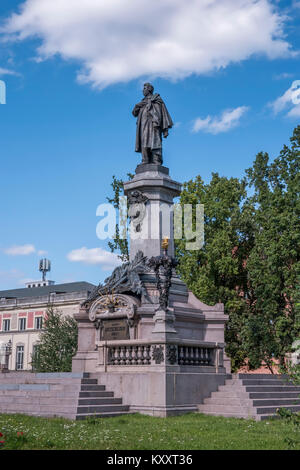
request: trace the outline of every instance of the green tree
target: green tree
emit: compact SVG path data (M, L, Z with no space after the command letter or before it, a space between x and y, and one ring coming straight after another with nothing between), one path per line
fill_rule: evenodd
M39 341L36 351L32 358L32 367L35 372L70 372L72 369L72 358L76 353L77 349L78 331L76 320L70 316L64 316L50 305L47 309L47 315L45 320L43 329L40 334Z
M254 217L251 222L254 227L254 243L247 260L247 267L249 286L255 300L250 306L250 313L245 321L242 333L245 348L248 352L250 367L258 367L264 360L271 370L273 358L278 358L283 365L287 353L291 350L292 342L300 335L300 327L299 320L295 306L297 278L300 272L300 203L299 199L300 179L300 125L294 131L291 141L291 146L284 146L278 157L270 164L268 154L262 152L258 154L252 167L246 171L248 186L254 189L254 194L248 199L247 204L252 207Z
M186 250L186 239L176 240L176 255L179 261L178 272L189 288L202 301L211 305L221 301L225 306L225 313L230 315L226 330L227 353L231 356L233 368L237 367L243 363L246 356L240 335L241 324L248 307L247 297L248 291L247 273L245 261L253 244L253 240L245 231L250 232L246 216L246 208L243 214L241 207L247 195L245 181L234 178L221 177L213 172L211 182L205 185L200 176L184 184L180 199L180 205L191 204L195 207L199 203L204 204L204 247L200 250Z
M112 252L119 251L119 258L123 261L129 261L129 244L127 230L127 225L128 219L127 215L120 214L118 215L126 220L122 220L121 226L126 228L124 234L124 228L120 230L120 226L117 222L116 229L114 239L113 241L109 241L108 245L111 251ZM118 210L120 197L124 195L124 181L113 176L113 179L111 184L113 191L113 197L107 197L107 201L114 206L115 209ZM132 179L134 175L127 173L128 179Z

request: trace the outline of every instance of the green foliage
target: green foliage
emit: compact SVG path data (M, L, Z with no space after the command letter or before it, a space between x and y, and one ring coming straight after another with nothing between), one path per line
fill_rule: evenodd
M107 242L111 252L120 251L119 258L123 261L129 261L129 246L127 233L127 229L120 233L120 226L117 222L116 226L116 230L114 240ZM114 206L117 211L119 208L119 202L120 196L123 196L124 192L124 181L113 176L113 180L111 184L113 191L113 197L107 197L107 201ZM121 227L127 227L127 220L122 220ZM132 179L134 175L129 173L127 173L128 179ZM125 216L119 213L119 216L124 218Z
M184 184L180 200L180 205L189 204L204 204L204 230L205 236L204 245L201 250L186 250L186 239L176 240L176 255L179 261L178 272L189 288L201 301L212 305L218 302L223 302L225 306L225 312L230 314L230 319L227 328L227 353L233 358L233 368L243 363L245 356L239 335L240 327L240 319L248 308L245 298L248 290L247 279L247 273L244 261L252 241L244 236L243 228L241 223L242 215L241 205L246 197L246 185L244 180L240 181L236 178L220 177L217 173L213 173L209 184L205 184L200 176Z
M248 204L252 207L255 216L253 220L254 228L254 243L247 260L247 267L249 282L255 301L251 306L251 317L245 327L246 337L251 345L249 349L249 357L250 363L254 368L261 361L269 362L272 356L279 358L282 364L286 355L291 349L292 342L300 335L300 328L299 315L295 307L297 279L300 273L300 232L299 228L300 206L299 194L300 182L300 125L294 131L291 141L291 147L285 146L278 157L270 164L268 154L262 152L258 154L252 167L246 171L249 186L254 189L254 195L248 199Z
M52 306L49 306L47 310L47 317L44 322L44 327L40 335L37 351L32 358L32 367L35 372L70 372L72 369L72 358L76 353L77 349L78 331L76 320L70 316L62 316L62 314L54 310Z

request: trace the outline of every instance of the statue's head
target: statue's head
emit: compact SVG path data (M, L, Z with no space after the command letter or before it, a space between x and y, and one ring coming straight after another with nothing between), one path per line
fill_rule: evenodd
M143 88L143 92L144 96L148 96L149 94L153 94L154 89L153 85L149 83L145 83Z

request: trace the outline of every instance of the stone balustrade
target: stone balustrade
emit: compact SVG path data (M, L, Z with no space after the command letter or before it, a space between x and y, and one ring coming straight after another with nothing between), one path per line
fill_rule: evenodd
M164 364L168 365L191 366L201 367L202 366L223 367L223 355L224 343L200 343L182 342L171 344L164 344L156 342L135 341L108 341L104 343L97 345L104 348L107 366L136 366L159 365Z
M108 347L108 365L147 365L151 364L151 345L143 345L138 345L118 346Z
M193 365L197 366L206 365L206 366L213 365L213 355L214 349L210 348L203 347L199 347L179 346L179 356L178 361L180 365Z

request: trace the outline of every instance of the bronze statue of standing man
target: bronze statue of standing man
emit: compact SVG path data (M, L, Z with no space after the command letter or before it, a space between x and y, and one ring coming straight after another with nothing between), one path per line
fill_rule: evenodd
M145 83L143 90L144 98L140 103L136 104L132 112L135 117L137 117L136 145L135 151L141 153L142 153L142 164L154 163L160 165L163 163L162 154L162 134L165 139L168 135L168 130L173 126L173 122L163 101L159 94L153 94L155 88L149 83Z

